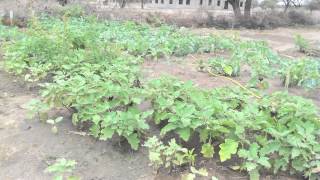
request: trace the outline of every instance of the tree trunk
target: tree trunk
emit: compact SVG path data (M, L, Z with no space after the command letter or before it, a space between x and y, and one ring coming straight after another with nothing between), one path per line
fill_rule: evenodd
M252 0L247 0L245 1L244 16L246 18L250 18L251 14L251 12Z
M240 6L240 0L228 0L228 1L232 6L234 14L236 19L241 19L242 17Z
M144 0L141 0L141 9L144 9Z
M290 5L291 1L292 0L283 0L284 6L285 6L284 11L284 13L286 13Z
M289 5L287 3L285 6L284 13L286 13L289 7Z
M126 5L126 0L122 0L120 6L120 8L124 8Z

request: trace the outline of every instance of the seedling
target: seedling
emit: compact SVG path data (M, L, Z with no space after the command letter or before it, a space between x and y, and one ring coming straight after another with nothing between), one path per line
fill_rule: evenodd
M51 133L57 134L58 133L58 129L57 124L63 120L63 117L58 117L55 119L48 119L46 122L51 125L52 125L51 131L53 132Z
M294 39L295 43L298 48L300 52L305 53L307 53L309 49L310 45L308 41L302 36L299 34L297 34Z
M62 159L57 159L55 163L51 165L46 168L45 172L48 173L54 174L54 180L80 180L80 178L75 176L70 176L66 175L73 172L72 171L75 169L76 163L77 165L76 161L72 160L67 160L64 158L60 158Z

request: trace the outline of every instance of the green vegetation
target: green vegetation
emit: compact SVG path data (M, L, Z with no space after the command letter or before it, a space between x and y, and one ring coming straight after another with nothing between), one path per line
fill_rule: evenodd
M227 60L217 57L219 58L213 58L209 60L208 65L209 63L209 68L215 73L226 76L230 76L235 77L240 75L240 63L239 61Z
M299 34L297 34L294 39L295 43L298 48L300 52L305 53L307 53L310 47L310 45L308 41L303 37Z
M284 64L285 68L284 68L280 71L281 77L282 80L286 87L297 86L303 87L308 89L312 89L319 88L320 86L320 63L318 60L308 59L300 59L298 60L293 60L289 61Z
M51 165L46 168L45 172L54 174L54 180L65 180L63 179L70 180L80 180L80 178L75 176L68 176L65 174L70 173L75 169L76 163L77 165L76 161L72 160L67 160L63 158L60 159L57 159L55 163Z
M181 166L185 164L188 164L193 166L195 162L195 156L197 156L193 153L194 149L190 150L186 148L184 148L177 144L175 139L171 139L168 145L163 145L163 144L158 138L154 136L154 137L148 139L148 141L143 145L146 146L149 150L149 158L151 162L154 167L159 167L163 166L166 168L170 168L171 171L175 166Z
M65 16L61 19L44 17L38 19L34 18L25 32L18 32L19 36L10 36L12 29L4 28L0 39L9 39L3 44L6 70L24 77L26 81L40 81L42 100L29 103L29 109L42 120L47 120L46 112L51 108L64 107L73 112L72 121L77 126L85 122L89 124L91 136L104 141L118 135L130 144L133 150L137 150L143 139L148 138L150 120L159 125L160 131L159 137L150 137L144 144L149 150L149 158L156 169L162 167L172 169L179 166L196 165L196 150L183 147L182 143L188 143L191 138L199 138L195 147L201 147L200 151L204 158L213 158L214 153L218 153L222 163L236 157L240 160L237 164L241 170L246 170L254 180L262 169L276 173L280 171L289 171L293 173L303 173L306 177L315 178L314 169L320 166L320 151L319 140L320 118L316 107L311 101L282 92L262 96L260 92L255 92L260 96L254 96L250 93L239 88L218 88L210 90L204 90L197 87L190 82L183 82L171 77L162 77L148 81L142 78L140 66L144 58L157 58L175 55L180 56L198 52L206 53L224 51L230 53L230 59L216 58L205 65L223 75L238 77L242 63L250 66L253 81L275 76L279 71L287 86L305 84L313 88L314 80L319 83L319 68L310 67L308 61L302 65L297 61L288 62L281 59L268 48L265 42L243 41L233 38L214 36L207 37L192 35L184 30L164 25L156 28L131 22L100 22L91 17L74 18ZM145 101L151 102L151 106L144 110L138 106ZM174 134L178 136L167 142L163 139ZM60 119L47 121L54 126ZM204 174L193 168L193 174Z

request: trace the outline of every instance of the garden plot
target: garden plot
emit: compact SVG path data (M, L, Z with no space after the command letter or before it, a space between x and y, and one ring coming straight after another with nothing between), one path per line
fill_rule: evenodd
M78 167L72 174L88 179L137 179L168 178L168 174L175 178L182 176L207 178L213 176L223 179L243 178L276 177L288 178L289 171L296 175L291 178L305 177L317 178L318 157L320 150L318 143L319 115L318 107L314 103L319 104L319 62L311 58L295 59L285 59L270 49L264 41L244 41L239 38L215 35L207 36L194 35L187 30L168 26L152 27L131 22L101 22L91 17L71 17L65 16L60 19L46 17L34 18L26 31L0 26L4 69L29 83L39 83L40 95L36 89L25 96L24 92L30 92L22 87L11 88L17 84L7 79L12 77L1 71L4 82L3 86L2 111L7 111L7 106L14 111L4 113L9 123L4 123L1 131L11 136L4 136L3 143L7 144L3 167L7 167L0 175L5 178L48 178L42 171L58 157L78 160ZM27 109L39 122L25 122L23 116ZM29 161L25 157L28 152L33 163L29 170L18 160ZM25 169L20 174L11 172L11 168ZM22 154L22 149L28 144L30 149ZM16 89L17 93L10 94L10 89ZM13 144L15 137L21 145ZM153 168L148 166L148 157ZM58 135L49 134L51 130Z

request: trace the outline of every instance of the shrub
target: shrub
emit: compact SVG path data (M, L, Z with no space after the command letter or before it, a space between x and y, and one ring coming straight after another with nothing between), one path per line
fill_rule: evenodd
M208 13L207 19L206 26L213 27L215 27L225 29L234 27L234 21L232 17L223 16L223 15L218 16L214 17L212 14Z
M320 10L320 0L314 0L310 1L307 5L307 7L310 11L319 10Z
M289 24L289 20L287 16L283 13L274 11L266 11L264 12L258 12L254 14L248 19L244 19L240 22L244 27L252 29L270 29L279 27L284 26L288 26Z
M313 25L314 23L314 22L310 16L311 15L309 15L305 12L296 10L292 10L288 12L288 18L290 19L290 23L293 25Z

